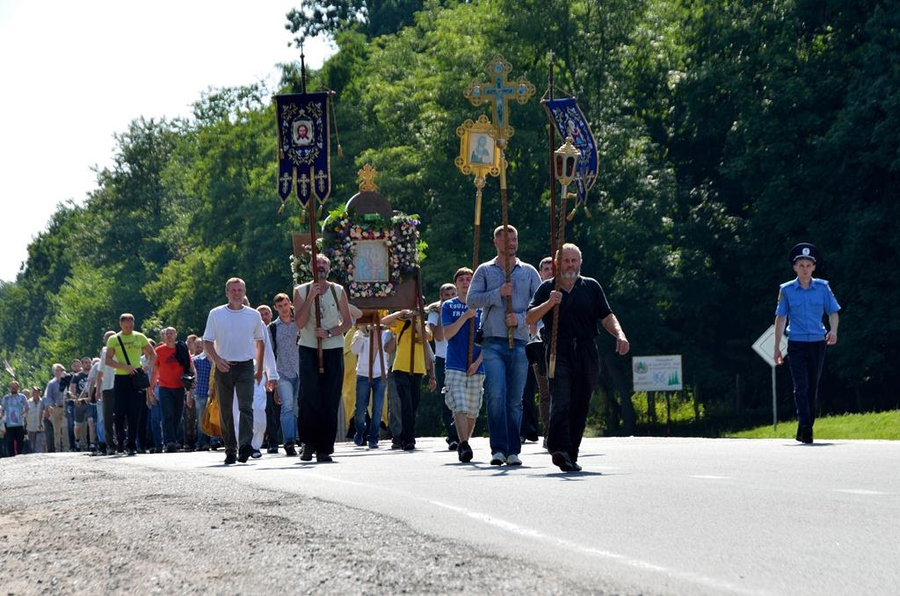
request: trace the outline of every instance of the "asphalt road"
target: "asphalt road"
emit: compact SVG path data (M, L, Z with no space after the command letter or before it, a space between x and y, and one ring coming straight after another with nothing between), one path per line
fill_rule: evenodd
M699 594L896 594L900 581L900 443L874 441L826 441L807 446L784 440L741 440L620 438L585 440L582 450L583 473L564 474L551 464L549 456L533 443L524 447L521 468L491 467L486 438L473 441L475 461L461 465L440 439L423 439L414 453L340 445L333 464L306 463L280 454L233 467L222 467L223 453L187 453L91 459L80 455L41 456L42 472L68 461L110 474L142 476L141 482L174 483L195 500L220 485L254 492L249 500L237 494L229 507L262 516L274 509L293 524L318 515L309 504L335 508L336 519L362 515L363 523L403 534L389 543L404 545L397 559L414 568L423 561L451 577L460 567L474 573L465 583L425 583L402 574L379 586L351 582L326 584L325 591L378 592L479 592ZM295 494L308 506L291 515L281 503L292 502ZM323 512L321 520L338 536L348 531ZM0 479L7 484L14 469L0 462ZM451 556L431 556L432 547ZM29 489L12 493L27 499ZM344 556L336 545L335 559Z

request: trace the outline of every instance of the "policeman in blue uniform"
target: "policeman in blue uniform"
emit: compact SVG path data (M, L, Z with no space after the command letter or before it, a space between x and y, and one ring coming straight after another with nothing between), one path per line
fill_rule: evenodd
M783 334L787 331L788 341L787 357L793 381L795 401L798 419L797 440L807 444L813 442L813 428L818 386L824 362L826 345L837 344L840 307L827 281L812 277L819 256L816 247L809 243L799 243L790 250L789 259L798 278L780 285L775 318L775 339L774 358L777 365L784 363L780 348ZM823 317L827 313L829 321L829 331L823 325Z

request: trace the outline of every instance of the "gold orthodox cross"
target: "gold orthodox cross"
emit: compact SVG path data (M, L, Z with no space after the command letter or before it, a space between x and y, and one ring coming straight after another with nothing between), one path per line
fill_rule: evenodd
M474 81L464 90L464 95L473 105L478 106L486 102L491 102L493 117L493 135L502 149L514 132L508 121L508 105L510 99L514 99L520 104L525 104L535 92L535 86L523 77L519 77L516 81L510 82L506 76L513 70L511 64L501 57L497 55L489 64L486 71L491 80L483 83Z
M378 173L376 169L369 164L365 164L363 168L358 171L358 176L362 181L359 185L359 192L377 192L378 189L374 181Z

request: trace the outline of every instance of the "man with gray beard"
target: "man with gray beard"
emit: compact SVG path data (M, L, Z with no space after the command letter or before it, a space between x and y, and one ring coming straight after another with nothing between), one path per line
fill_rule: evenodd
M540 320L544 322L548 359L553 331L553 306L559 305L555 377L550 379L550 417L547 435L547 448L551 453L553 463L563 471L580 471L581 467L577 462L579 448L586 423L591 395L599 379L599 356L596 344L599 322L605 330L616 338L616 354L625 355L630 349L629 343L616 317L610 309L604 292L598 281L580 275L582 261L581 250L575 244L565 244L560 248L557 258L557 280L551 279L544 281L533 296L526 318L527 324L535 324Z

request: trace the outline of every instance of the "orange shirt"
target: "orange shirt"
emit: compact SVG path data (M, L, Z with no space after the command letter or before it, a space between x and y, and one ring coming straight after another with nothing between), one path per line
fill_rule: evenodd
M161 344L156 349L157 360L156 362L159 385L166 388L176 389L183 388L181 380L181 376L185 374L182 365L175 359L175 348Z

